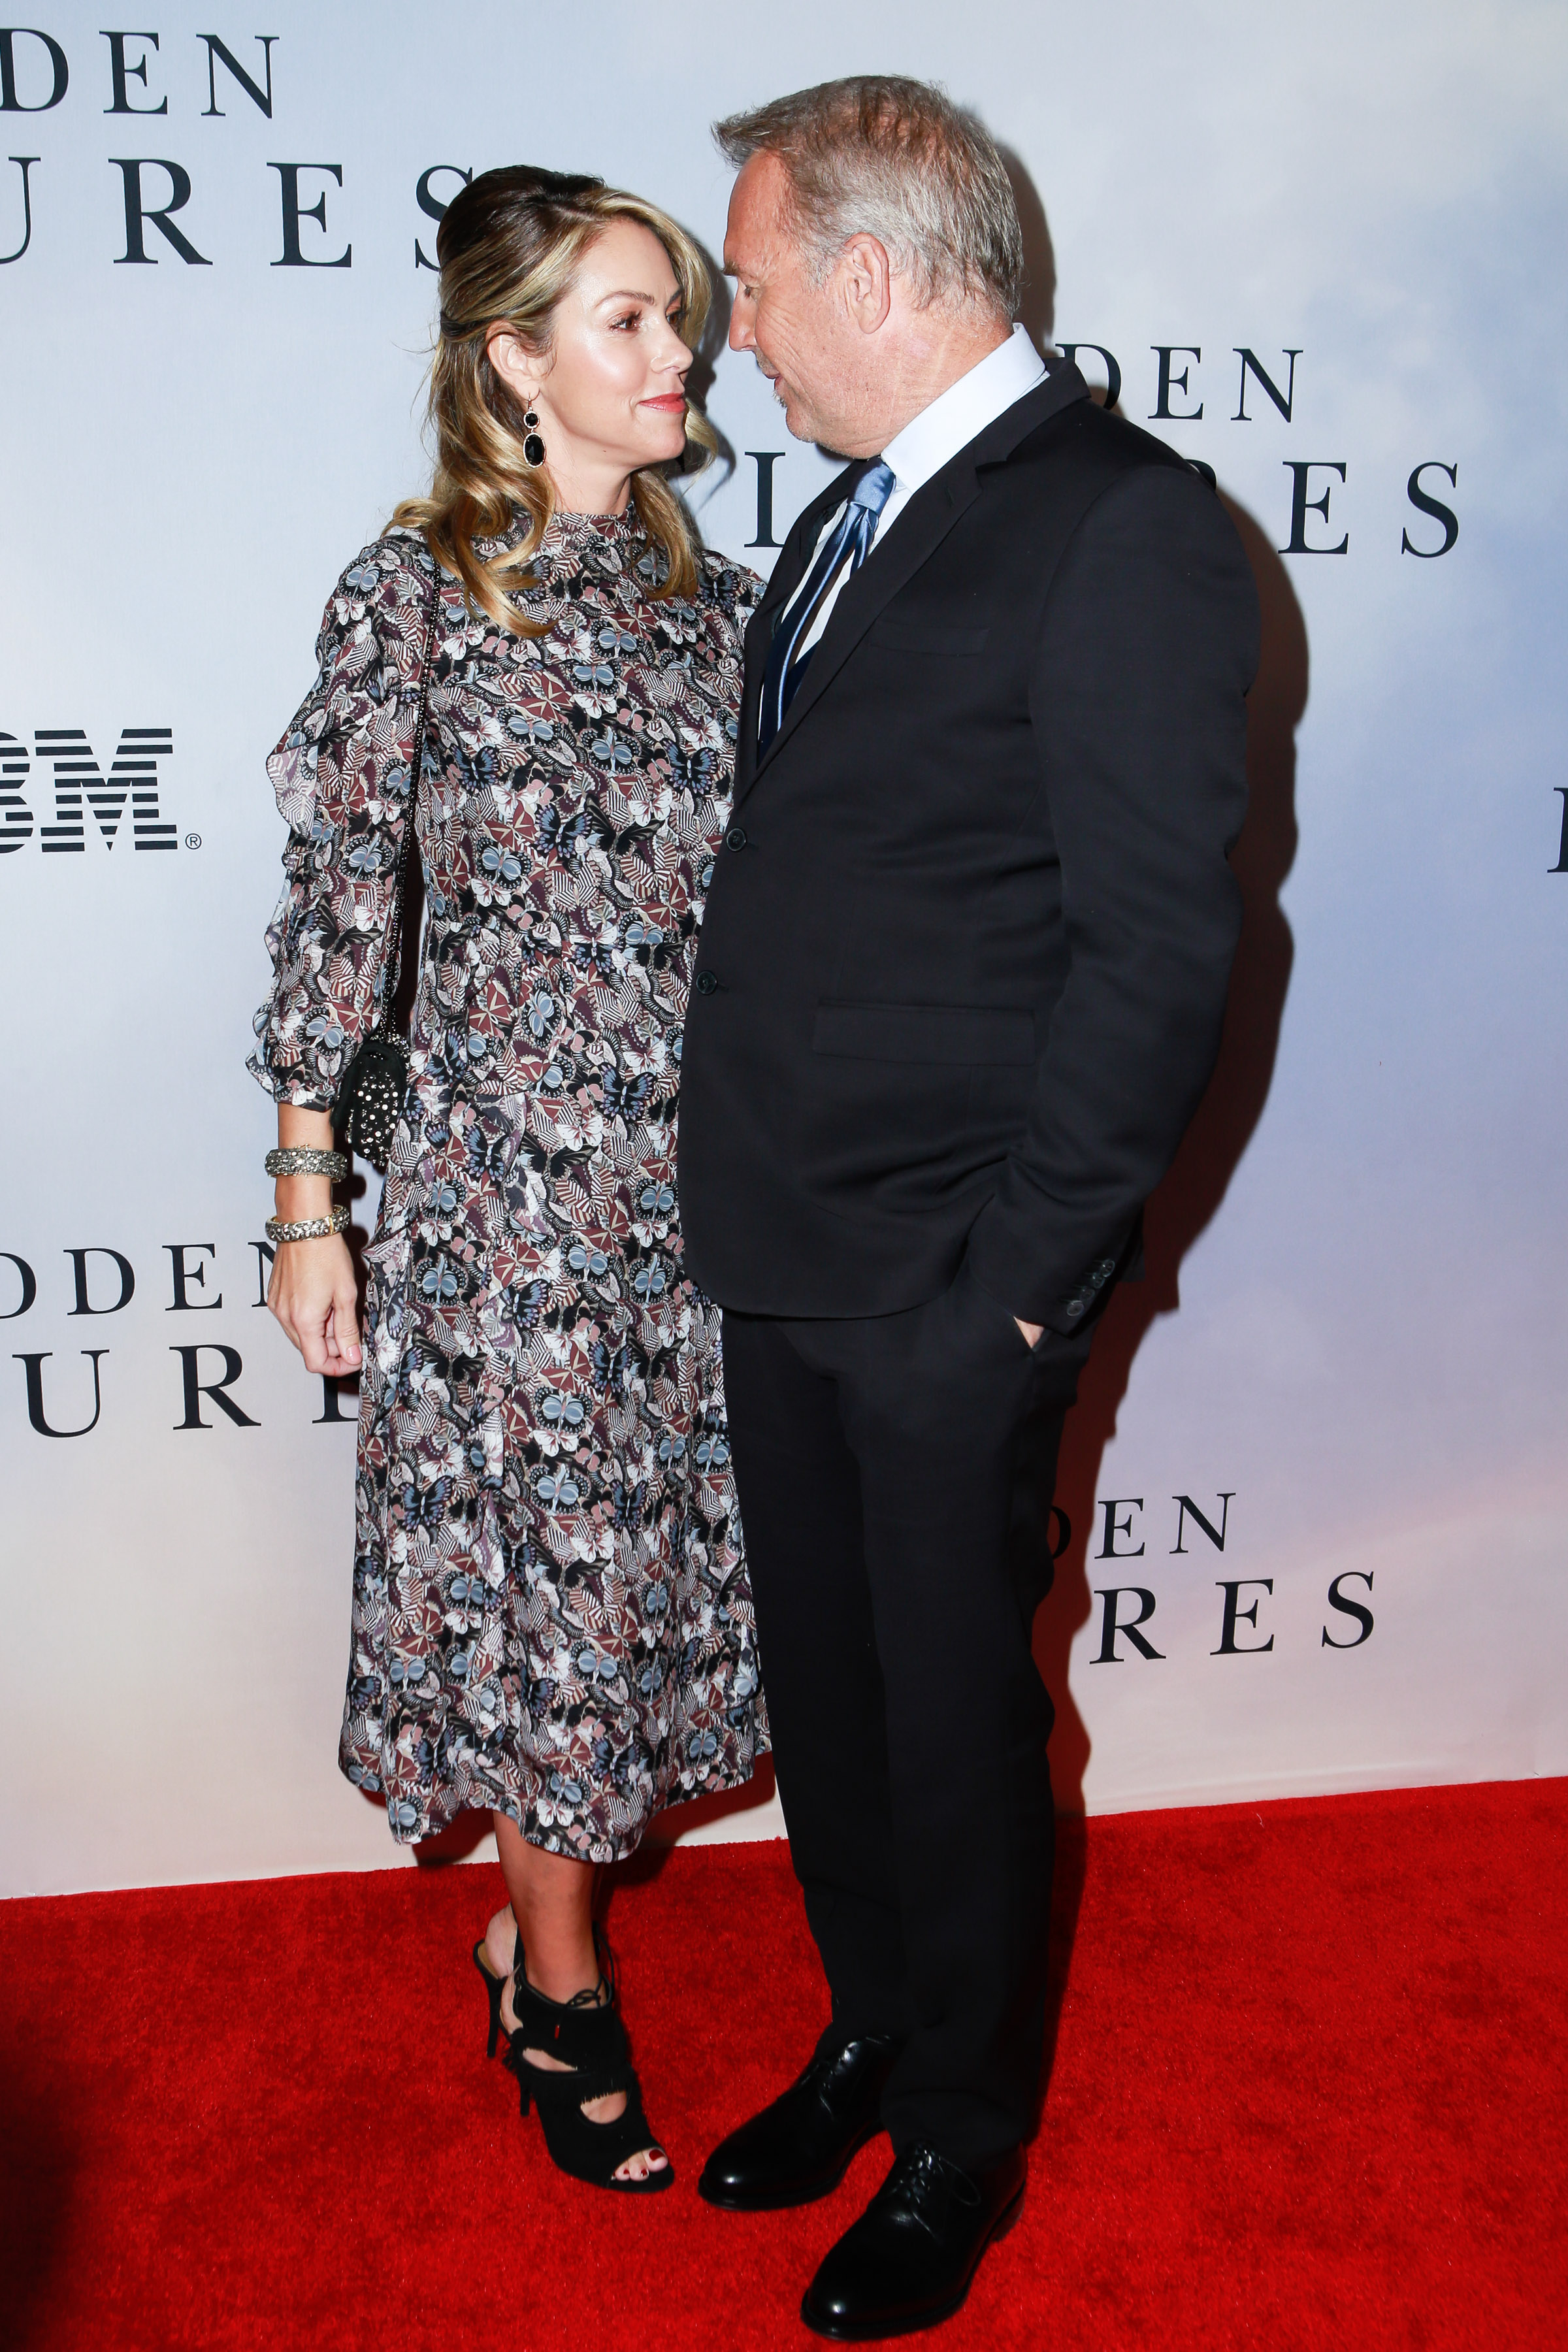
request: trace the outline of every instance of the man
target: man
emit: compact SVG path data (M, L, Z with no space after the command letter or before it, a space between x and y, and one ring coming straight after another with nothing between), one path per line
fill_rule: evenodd
M1226 857L1245 814L1245 705L1259 635L1254 588L1235 532L1208 484L1165 446L1096 406L1070 365L1044 365L1013 320L1023 270L1017 213L996 147L936 89L897 78L829 83L718 126L737 178L724 255L737 285L731 345L754 351L795 434L852 460L795 526L751 629L733 817L710 896L685 1038L679 1149L682 1213L692 1275L721 1303L733 1450L791 1852L832 1994L832 2022L799 2082L714 2152L700 2184L711 2202L752 2210L825 2195L879 2126L895 2150L886 2184L808 2286L802 2315L820 2334L866 2339L931 2324L962 2303L978 2260L1020 2201L1041 2054L1053 1818L1046 1748L1053 1713L1030 1654L1030 1615L1049 1575L1040 1538L1060 1430L1098 1313L1138 1256L1141 1206L1167 1167L1213 1066L1240 911Z

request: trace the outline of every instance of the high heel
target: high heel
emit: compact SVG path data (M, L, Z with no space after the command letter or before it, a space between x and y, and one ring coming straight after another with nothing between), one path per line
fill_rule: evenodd
M638 2152L660 2148L646 2116L619 2008L613 1960L595 1930L595 1953L602 1952L601 1975L595 1989L560 2004L537 1992L527 1980L521 1948L512 1984L516 2021L503 2063L518 2081L521 2116L536 2105L550 2155L558 2169L589 2185L631 2194L656 2194L671 2185L675 2175L669 2163L639 2178L616 2178L618 2168ZM584 2113L584 2104L624 2093L626 2107L617 2118L597 2123ZM525 2046L558 2058L563 2071L547 2070L528 2063ZM492 2017L500 2023L500 1991L493 1995ZM487 1986L496 1981L485 1967Z
M489 2007L487 2059L494 2059L503 2026L501 2006L507 1978L496 1975L488 1963L482 1939L473 1947L473 1959L485 1983ZM516 1949L521 1963L521 1941Z

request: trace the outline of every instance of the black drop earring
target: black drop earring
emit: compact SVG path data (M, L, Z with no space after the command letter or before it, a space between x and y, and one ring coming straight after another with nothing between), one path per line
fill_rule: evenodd
M543 463L545 457L545 446L537 430L539 419L535 411L530 407L525 413L523 420L526 430L522 446L525 458L530 467L537 467Z

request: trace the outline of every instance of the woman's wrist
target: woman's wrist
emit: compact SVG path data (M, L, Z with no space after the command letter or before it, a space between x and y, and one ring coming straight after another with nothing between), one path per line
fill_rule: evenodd
M318 1175L279 1177L275 1184L276 1214L289 1222L330 1215L332 1204L332 1188L330 1179Z

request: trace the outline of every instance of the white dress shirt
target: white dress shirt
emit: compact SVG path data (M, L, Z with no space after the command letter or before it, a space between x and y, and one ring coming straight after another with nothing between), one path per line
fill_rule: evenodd
M880 456L897 478L881 512L875 539L866 562L872 562L911 497L979 434L1046 378L1047 370L1023 325L1014 324L1011 336L950 386L890 439ZM842 570L825 597L799 652L808 651L821 639L845 575ZM800 584L804 587L818 549L841 520L846 508L841 503L825 521Z

